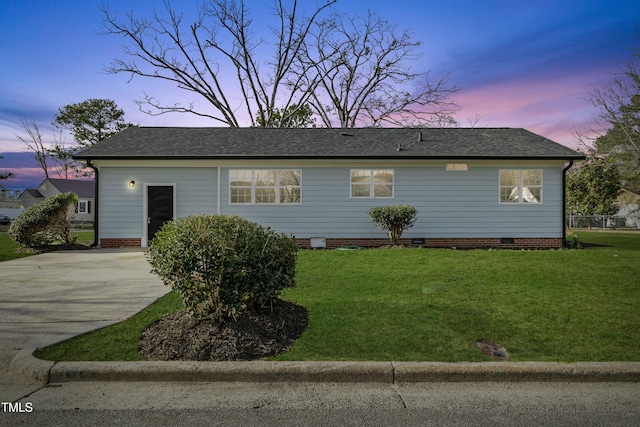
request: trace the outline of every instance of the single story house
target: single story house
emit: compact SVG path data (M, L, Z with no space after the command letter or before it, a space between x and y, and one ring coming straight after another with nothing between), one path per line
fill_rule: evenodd
M26 189L21 193L19 197L24 208L27 208L56 195L69 192L75 193L78 197L78 204L69 208L67 217L72 224L89 224L94 222L95 190L95 183L91 180L74 180L51 178L45 178L37 188L33 189Z
M132 246L146 247L164 221L195 214L235 214L282 232L294 235L301 247L379 246L388 242L387 232L378 228L369 220L368 211L374 206L408 204L418 209L417 222L403 234L403 243L441 247L560 248L564 240L564 183L566 170L584 155L524 129L502 128L370 128L346 129L322 128L219 128L131 127L75 155L75 159L85 162L96 171L96 243L104 247Z

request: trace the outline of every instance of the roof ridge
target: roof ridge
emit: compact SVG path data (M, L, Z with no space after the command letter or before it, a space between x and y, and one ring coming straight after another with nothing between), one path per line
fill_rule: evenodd
M91 180L87 179L74 179L58 178L54 178L48 177L50 178L44 178L52 181L62 181L81 182L91 182Z
M522 128L493 128L479 127L457 128L250 128L212 127L154 127L131 127L103 141L76 154L75 159L124 158L223 158L290 159L294 158L319 159L357 158L368 159L404 159L481 158L577 160L582 158L582 154L542 136ZM345 132L349 134L349 138L344 137Z

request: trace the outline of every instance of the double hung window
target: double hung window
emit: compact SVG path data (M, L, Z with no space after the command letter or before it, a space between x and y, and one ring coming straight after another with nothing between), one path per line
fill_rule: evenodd
M229 172L230 194L230 200L231 204L297 204L301 203L301 180L302 174L301 170L262 170L240 169L231 169Z
M525 169L523 170L500 170L499 185L500 203L510 204L513 203L519 204L532 203L542 203L542 185L543 175L542 170L534 169Z
M351 176L350 180L351 186L351 198L392 198L394 195L394 170L388 169L373 170L365 169L359 169L357 170L351 170Z
M75 213L82 214L90 214L91 212L91 201L89 200L79 200L75 210Z

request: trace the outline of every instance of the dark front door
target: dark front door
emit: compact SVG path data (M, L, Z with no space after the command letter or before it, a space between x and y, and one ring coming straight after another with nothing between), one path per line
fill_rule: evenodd
M148 186L147 190L148 210L147 208L148 243L152 240L155 234L164 223L173 219L174 214L173 209L173 186Z

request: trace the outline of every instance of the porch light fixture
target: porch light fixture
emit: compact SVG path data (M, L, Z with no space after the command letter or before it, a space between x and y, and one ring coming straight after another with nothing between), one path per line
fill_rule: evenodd
M133 180L131 180L128 185L130 186L128 187L134 187L135 185L135 181Z

